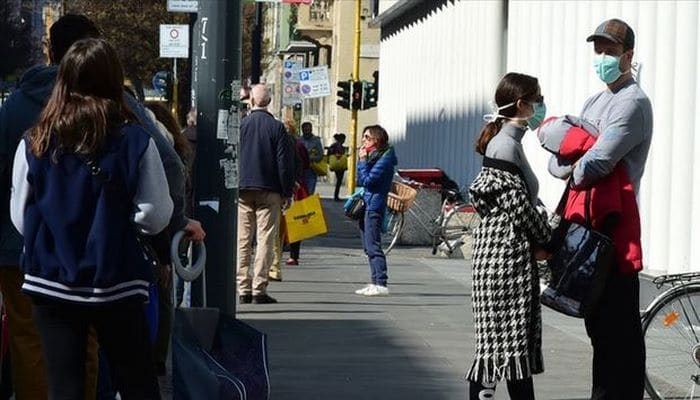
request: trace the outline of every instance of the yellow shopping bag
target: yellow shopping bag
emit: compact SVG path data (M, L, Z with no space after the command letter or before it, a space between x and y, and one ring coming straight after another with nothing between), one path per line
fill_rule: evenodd
M323 211L320 200L319 194L315 194L298 201L294 201L290 208L285 211L284 218L286 229L288 243L292 243L304 240L327 233L327 228Z
M338 155L332 154L328 156L329 160L329 169L332 171L343 171L347 170L348 159L346 154Z
M315 172L317 176L323 176L327 175L328 167L327 156L323 156L319 161L310 163L311 169Z

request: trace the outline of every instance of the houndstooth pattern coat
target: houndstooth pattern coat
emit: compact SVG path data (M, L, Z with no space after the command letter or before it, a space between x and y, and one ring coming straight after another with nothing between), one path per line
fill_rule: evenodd
M524 181L517 173L517 167L515 172L484 166L470 188L470 198L481 219L481 224L474 231L472 299L475 328L475 358L466 378L476 382L496 382L502 379L519 380L544 371L541 347L541 312L539 300L539 282L537 269L532 253L532 244L548 242L550 234L546 213L540 213L532 204Z

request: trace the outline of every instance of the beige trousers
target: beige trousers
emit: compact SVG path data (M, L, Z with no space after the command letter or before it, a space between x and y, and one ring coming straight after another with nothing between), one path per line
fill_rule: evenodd
M237 282L239 295L248 294L258 295L266 293L269 270L273 260L275 240L277 240L280 221L282 200L279 193L260 190L241 190L239 194L238 215L238 253ZM250 274L254 240L257 240L252 280Z

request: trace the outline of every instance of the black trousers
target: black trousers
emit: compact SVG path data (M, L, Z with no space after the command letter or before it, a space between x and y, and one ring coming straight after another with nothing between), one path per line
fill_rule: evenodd
M290 249L290 258L297 260L299 259L300 254L301 240L297 242L292 243L289 245Z
M645 348L639 310L639 279L637 273L621 275L615 265L608 277L599 305L585 317L585 326L593 348L592 385L591 400L627 399L634 400L642 399L644 394Z
M335 188L334 195L334 199L339 199L339 192L342 185L343 179L345 172L345 170L342 170L338 171L334 171L336 176Z
M160 399L159 386L154 372L144 307L142 303L130 303L96 306L77 305L44 301L38 301L33 309L35 321L41 337L46 366L49 388L49 399L54 400L75 400L84 398L85 364L88 327L92 325L96 330L100 347L108 362L113 384L120 393L122 399Z
M532 377L530 377L525 379L512 381L507 381L507 389L511 400L535 400L534 391L534 387ZM469 381L469 400L476 400L493 399L495 396L496 383L486 384Z

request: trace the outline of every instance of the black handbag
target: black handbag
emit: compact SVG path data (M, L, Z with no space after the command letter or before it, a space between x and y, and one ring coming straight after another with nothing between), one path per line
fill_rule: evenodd
M365 210L365 202L363 196L361 192L354 194L348 199L344 205L344 212L347 217L354 220L360 220L364 216Z
M590 207L591 190L586 191L585 200L585 225L576 223L563 218L563 211L569 192L569 183L557 207L556 214L560 216L560 222L552 233L552 239L545 247L552 252L552 256L546 263L552 275L547 287L540 296L541 303L564 314L575 317L582 318L596 306L604 288L606 279L614 259L614 245L609 237L591 228Z

